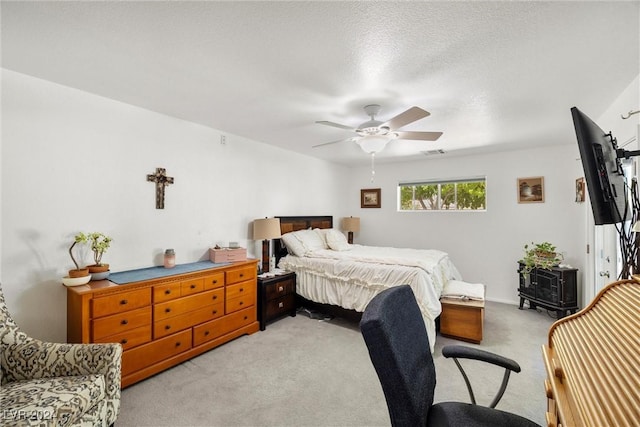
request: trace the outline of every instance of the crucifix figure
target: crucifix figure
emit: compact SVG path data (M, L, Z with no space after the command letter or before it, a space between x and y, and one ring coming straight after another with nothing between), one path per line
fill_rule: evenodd
M156 209L164 209L164 205L165 187L169 185L174 183L174 177L166 177L166 169L162 168L156 168L155 174L147 174L147 181L156 183Z

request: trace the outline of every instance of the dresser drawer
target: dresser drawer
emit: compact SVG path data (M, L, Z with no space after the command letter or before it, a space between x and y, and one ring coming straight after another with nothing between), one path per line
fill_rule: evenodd
M226 285L228 285L257 278L256 277L256 266L250 265L251 266L240 267L228 270L225 274Z
M228 333L257 321L257 316L256 311L254 307L245 309L224 317L223 333Z
M225 277L224 272L220 272L215 274L206 276L203 278L204 282L204 289L209 290L221 287L225 285Z
M95 298L91 301L93 318L97 318L143 307L151 304L151 288L146 288L125 292L108 296Z
M124 376L149 366L190 349L192 340L191 329L189 329L170 336L139 346L127 351L123 352L122 361L122 375Z
M181 296L185 296L194 294L200 292L204 291L204 281L203 277L198 279L194 279L181 282Z
M155 322L153 327L154 333L154 339L169 335L176 332L214 319L224 315L224 303L220 303L198 309L182 315Z
M158 304L155 304L153 309L154 319L155 322L165 319L184 314L202 307L224 301L224 288L220 288L214 290L208 291Z
M204 323L193 328L193 346L195 347L221 336L225 333L224 324L225 318L220 318L215 320Z
M256 289L256 281L246 281L237 284L231 285L227 285L225 288L225 297L227 300L240 297L246 296L255 295Z
M278 282L270 283L265 286L266 299L269 300L282 297L282 296L294 293L295 285L295 276Z
M153 302L156 303L167 301L181 297L181 290L180 292L181 285L180 281L167 284L161 285L157 285L153 287Z
M266 305L266 315L268 319L274 318L286 313L290 313L295 307L295 296L292 294L268 301Z
M247 294L237 298L229 299L225 299L225 312L226 314L234 312L245 308L250 307L255 305L255 294Z
M151 307L150 306L139 309L128 311L96 319L92 321L93 325L92 327L93 339L96 340L143 326L150 326L151 322Z
M249 308L197 326L193 328L193 343L194 347L202 344L243 327L251 324L256 321L256 310L253 308Z
M126 350L151 341L152 338L151 333L151 324L124 332L99 339L93 341L97 343L120 343L125 351Z

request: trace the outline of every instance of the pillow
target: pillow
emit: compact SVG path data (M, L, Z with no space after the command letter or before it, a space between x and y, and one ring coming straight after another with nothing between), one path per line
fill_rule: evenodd
M310 229L308 230L301 230L284 234L281 238L290 253L296 256L303 257L308 253L313 251L327 248L326 243L319 233Z
M309 229L310 230L302 230L295 232L296 237L299 239L302 245L305 249L305 253L312 251L328 248L324 240L319 233L313 230Z
M326 229L314 228L313 231L315 231L320 237L324 243L324 249L328 249L328 245L326 241L326 233L331 229Z
M305 255L306 251L299 240L296 238L295 233L297 232L290 232L282 235L281 240L287 248L287 252L295 256L301 257Z
M325 237L328 247L333 250L337 251L341 251L350 250L351 246L348 242L346 236L341 232L335 229L328 229L326 233L325 232Z

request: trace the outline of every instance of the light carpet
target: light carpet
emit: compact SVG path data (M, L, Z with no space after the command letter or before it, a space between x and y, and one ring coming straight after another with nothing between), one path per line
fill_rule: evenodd
M239 338L182 364L123 390L118 426L388 426L390 422L383 393L357 324L340 318L325 320L312 319L301 313L294 317L286 317L267 325L267 330ZM523 372L511 376L509 387L497 408L524 416L543 425L546 406L544 387L545 374L540 347L546 342L548 329L554 320L544 311L518 310L517 306L487 302L485 310L484 340L477 347L515 359L521 366ZM474 345L438 336L434 356L437 372L436 401L470 401L463 380L452 360L446 359L441 354L442 346L449 344ZM463 361L479 403L488 405L499 386L504 370L474 361Z

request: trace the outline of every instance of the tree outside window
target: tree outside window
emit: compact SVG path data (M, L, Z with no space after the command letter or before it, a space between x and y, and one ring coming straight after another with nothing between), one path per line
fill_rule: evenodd
M468 179L399 184L400 196L400 211L427 210L486 210L486 178Z

